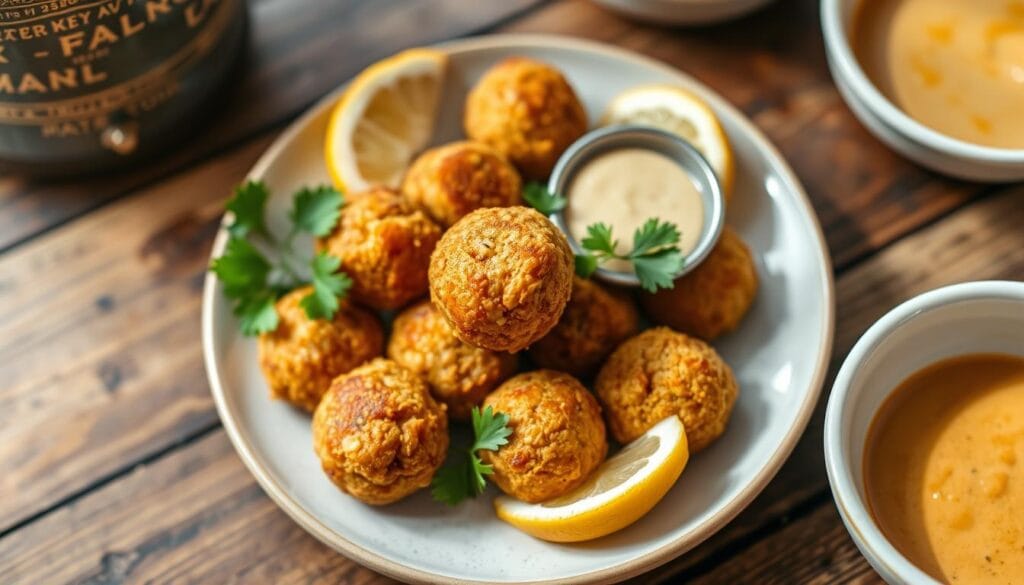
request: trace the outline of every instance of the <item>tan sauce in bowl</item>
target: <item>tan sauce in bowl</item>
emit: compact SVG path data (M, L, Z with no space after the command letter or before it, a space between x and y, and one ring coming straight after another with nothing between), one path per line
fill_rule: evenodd
M852 28L852 45L858 60L868 76L881 92L912 118L948 136L979 145L1012 149L1024 149L1024 0L863 0Z
M883 404L870 427L865 451L864 482L872 515L890 542L914 564L937 579L949 583L1006 585L1024 582L1024 358L981 353L947 359L919 371L902 383Z
M568 189L565 216L569 232L578 243L586 237L588 225L600 222L610 225L618 242L616 253L625 254L632 249L634 231L651 218L657 218L676 225L681 235L679 247L684 256L693 251L701 237L704 220L704 205L697 183L679 164L663 154L640 148L622 148L602 154L587 162L574 175ZM615 259L604 263L602 268L623 272L633 272L629 261Z

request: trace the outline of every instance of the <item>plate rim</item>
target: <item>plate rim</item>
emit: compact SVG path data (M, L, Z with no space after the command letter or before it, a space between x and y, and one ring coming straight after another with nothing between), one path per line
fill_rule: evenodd
M552 34L513 33L485 35L451 40L430 45L453 52L467 52L508 48L547 48L595 53L656 70L701 87L711 98L714 108L726 111L735 118L745 134L752 135L759 148L775 161L780 177L792 193L818 244L815 254L823 275L821 285L826 313L821 332L824 342L818 353L809 389L799 407L795 421L760 471L728 504L691 531L655 549L613 566L577 574L567 578L502 582L512 584L609 583L641 574L682 555L706 540L730 522L756 498L776 475L803 435L821 395L832 352L835 323L835 286L831 259L819 220L801 183L786 160L772 143L748 117L710 87L688 74L659 60L625 49L595 41ZM388 576L408 582L448 583L475 585L490 582L455 578L406 566L348 540L335 532L296 502L280 484L267 473L254 454L252 446L239 429L235 412L228 406L214 351L214 314L216 280L212 273L206 272L202 299L201 324L204 366L219 418L236 452L262 489L291 519L320 541L352 560ZM334 102L348 84L348 79L310 106L280 134L264 152L246 175L247 179L260 178L285 149L285 145L308 125L309 121ZM210 260L222 254L227 239L223 218L211 250Z

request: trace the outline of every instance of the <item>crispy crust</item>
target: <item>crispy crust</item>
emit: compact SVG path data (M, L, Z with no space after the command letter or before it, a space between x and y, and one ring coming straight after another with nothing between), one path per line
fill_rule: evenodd
M464 117L464 126L467 135L474 140L488 144L503 154L529 179L542 180L548 176L560 156L572 143L586 132L588 125L586 112L571 86L558 70L542 62L520 57L511 57L490 68L468 95Z
M521 180L517 171L500 153L485 144L468 141L462 141L428 150L418 157L407 172L401 191L413 205L421 209L442 227L447 228L470 212L480 208L519 205L521 198Z
M429 258L441 234L441 228L397 193L382 187L378 187L351 197L342 211L338 225L331 234L317 242L317 250L324 250L342 260L342 269L354 281L350 295L353 299L377 309L395 309L426 293Z
M259 362L273 398L281 399L310 412L314 410L334 378L373 358L382 355L384 338L382 326L377 316L347 301L343 301L333 320L309 320L298 302L311 291L311 286L293 290L275 303L280 322L274 331L260 335L258 342Z
M759 286L757 273L750 251L735 231L727 227L723 232L719 241L706 259L690 273L678 279L672 289L663 289L654 294L642 293L641 300L645 311L653 321L709 341L735 329L749 310Z
M604 459L607 453L607 442L600 407L592 395L571 375L550 370L541 370L518 375L507 381L486 399L484 404L499 412L507 414L512 432L508 443L495 452L482 451L483 460L495 467L491 478L504 492L521 500L532 503L544 501L563 495L583 483Z
M544 337L531 346L529 352L532 359L541 367L563 371L578 377L586 377L592 375L604 360L620 343L638 332L638 312L630 296L622 291L603 287L592 281L575 277L571 298L557 325Z
M571 294L573 273L573 256L564 235L537 211L523 207L480 209L469 214L444 234L431 259L429 275L431 296L435 305L444 315L458 337L469 344L497 351L518 352L543 336L557 323Z
M431 397L426 386L419 378L390 360L377 359L334 380L314 414L312 426L315 451L325 472L340 489L368 504L381 505L393 502L429 485L435 472L444 462L449 442L445 408Z
M624 343L613 353L597 376L595 390L604 407L607 420L613 436L622 443L630 442L670 415L677 414L684 424L691 454L702 450L724 432L738 394L738 386L731 370L714 349L701 340L661 327L647 330Z
M446 404L451 419L469 420L471 408L480 404L487 395L516 371L518 361L515 355L475 347L459 340L443 316L429 301L425 300L406 309L396 317L387 349L388 357L426 381L436 399Z

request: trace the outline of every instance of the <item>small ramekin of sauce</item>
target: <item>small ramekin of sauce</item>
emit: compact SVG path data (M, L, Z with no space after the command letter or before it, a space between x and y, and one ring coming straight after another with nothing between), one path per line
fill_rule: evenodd
M916 584L959 583L977 585L1019 583L1024 575L1024 282L991 281L959 284L931 291L898 306L872 326L851 350L835 381L825 418L825 459L831 486L840 514L858 548L887 582Z
M1024 9L1018 0L822 0L822 24L829 67L841 95L861 122L882 141L909 158L940 173L975 180L1004 181L1024 179L1024 123L1020 114L1024 107Z
M598 129L583 136L562 155L549 180L548 189L567 197L566 209L551 216L552 221L565 233L575 253L584 253L580 243L586 236L588 226L601 222L610 226L618 243L617 252L624 253L631 247L635 230L652 218L675 224L680 233L679 247L686 260L677 277L687 273L705 259L717 241L724 226L725 204L720 184L711 166L695 148L679 137L653 128L629 125L619 125ZM622 285L639 285L639 281L629 261L615 259L607 262L597 269L596 275L607 281Z

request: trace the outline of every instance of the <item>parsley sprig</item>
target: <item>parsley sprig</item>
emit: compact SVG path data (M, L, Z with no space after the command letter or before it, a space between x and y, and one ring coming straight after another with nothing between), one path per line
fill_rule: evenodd
M266 226L265 209L270 192L262 181L248 181L236 188L225 208L234 216L228 228L230 236L223 255L213 261L209 269L223 282L225 295L233 301L233 312L239 319L241 330L246 335L256 335L276 329L279 320L274 305L279 295L312 281L313 291L299 302L310 319L331 319L351 285L351 280L339 270L341 260L322 251L308 260L295 252L294 241L299 233L326 236L336 225L344 199L340 192L330 187L303 188L295 194L289 216L291 227L284 239L275 238ZM272 253L273 261L268 258L267 250Z
M673 278L682 269L685 259L678 246L680 234L675 224L664 222L656 218L650 218L633 233L633 249L623 255L617 252L618 241L613 237L611 225L599 223L588 226L586 236L580 243L587 253L576 256L576 273L582 277L587 278L595 271L600 264L611 259L620 259L630 261L643 289L653 293L659 288L673 288Z
M481 450L495 451L507 443L512 431L508 427L509 417L503 413L496 413L488 406L481 411L478 407L474 407L471 412L475 441L469 449L466 457L461 457L458 461L443 468L433 477L431 493L434 499L450 506L454 506L466 499L475 497L483 492L486 486L485 477L493 473L493 466L483 463L476 453Z
M598 222L587 227L587 235L580 243L586 253L575 255L575 271L580 276L588 279L602 263L612 259L623 259L631 262L643 288L651 293L660 288L673 288L673 277L682 269L685 259L678 246L680 234L675 224L664 222L652 217L640 228L635 231L632 251L620 255L616 250L618 243L613 237L611 225ZM563 210L568 202L566 198L550 191L541 184L533 182L526 185L522 194L524 201L544 215L551 215Z

